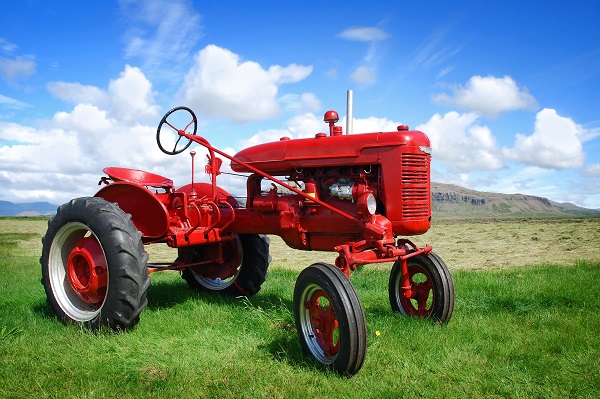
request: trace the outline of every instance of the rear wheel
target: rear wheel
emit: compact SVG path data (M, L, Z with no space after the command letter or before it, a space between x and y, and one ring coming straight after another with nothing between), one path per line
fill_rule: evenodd
M324 365L331 367L340 374L351 376L359 371L365 359L367 342L366 322L362 306L355 290L346 275L337 268L328 264L318 263L312 265L301 272L296 283L294 293L294 312L296 325L303 351Z
M49 221L47 231L42 241L43 246L41 259L42 280L47 296L47 301L56 315L65 323L75 323L84 325L94 329L104 325L115 329L128 329L137 324L141 312L147 305L146 293L150 282L146 265L148 256L144 250L140 233L132 223L131 216L123 212L117 205L100 198L77 198L58 208L56 216Z
M269 238L263 235L236 235L233 240L225 241L221 243L195 247L183 248L179 249L179 257L186 263L194 263L217 259L220 254L223 258L223 263L211 263L185 268L182 272L182 278L186 280L190 287L197 290L217 293L228 296L253 296L258 292L267 275L267 270L270 262L269 249Z
M402 289L402 265L400 260L396 261L391 272L389 282L389 299L393 311L409 316L416 316L422 318L431 318L441 323L447 323L450 319L454 310L455 295L453 281L446 264L433 252L428 255L419 255L408 259L408 271L411 288L411 296L406 298Z

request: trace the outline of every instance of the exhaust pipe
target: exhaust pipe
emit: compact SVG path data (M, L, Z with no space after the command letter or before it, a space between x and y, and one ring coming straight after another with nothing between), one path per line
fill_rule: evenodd
M347 112L346 131L346 135L352 134L353 132L353 91L351 90L347 90Z

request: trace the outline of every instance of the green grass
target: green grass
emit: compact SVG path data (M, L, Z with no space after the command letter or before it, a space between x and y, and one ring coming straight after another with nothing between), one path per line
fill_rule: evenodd
M443 398L531 398L600 397L600 262L579 260L569 267L549 265L489 270L453 270L456 291L456 308L452 320L445 327L391 313L387 295L388 271L365 266L351 277L365 309L369 340L366 362L359 373L349 380L323 369L302 355L294 325L291 299L298 270L283 269L276 261L260 293L250 300L223 298L192 292L176 272L154 273L148 294L149 304L135 330L121 334L105 331L95 333L58 323L45 303L45 294L40 282L39 254L22 244L32 239L30 234L3 232L0 238L0 398L279 398L391 398L406 397Z

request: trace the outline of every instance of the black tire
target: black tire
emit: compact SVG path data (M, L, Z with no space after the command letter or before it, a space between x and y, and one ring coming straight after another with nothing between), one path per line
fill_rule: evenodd
M147 271L148 255L144 250L140 232L136 230L130 215L123 212L117 205L100 198L93 197L75 199L59 207L56 214L48 223L48 229L42 240L42 255L40 259L42 274L42 283L45 289L48 304L61 321L66 324L79 324L92 329L107 326L115 330L123 330L131 328L138 323L140 314L147 304L146 293L150 283Z
M242 259L229 267L232 271L224 279L214 277L215 265L210 265L186 268L182 272L182 278L186 280L189 286L193 289L206 292L217 293L222 295L235 297L242 296L250 297L258 293L267 276L267 272L271 259L269 252L270 239L264 235L250 234L246 235L238 235L235 241L239 245L231 245L229 253L222 254L229 259ZM193 261L208 260L203 258L208 248L199 247L183 248L179 250L180 257L189 259ZM219 266L217 265L217 275ZM241 251L241 255L237 252Z
M393 311L401 313L407 316L414 316L433 319L441 323L446 323L450 320L454 310L455 296L453 280L445 263L432 251L429 255L420 255L407 259L412 294L411 298L405 298L401 289L402 270L400 260L396 261L390 274L389 285L389 299Z
M362 366L366 355L367 339L366 322L363 309L355 289L344 273L333 265L322 263L316 263L303 270L297 279L294 292L294 313L296 326L304 353L313 357L320 363L333 369L341 375L351 376L357 373Z

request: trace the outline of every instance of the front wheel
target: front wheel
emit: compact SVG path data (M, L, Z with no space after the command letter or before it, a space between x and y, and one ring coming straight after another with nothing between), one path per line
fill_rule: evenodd
M75 199L59 207L55 216L48 223L48 229L42 240L43 245L41 258L42 280L47 296L47 301L56 315L66 324L71 323L79 324L95 329L105 325L116 330L128 329L137 324L141 312L147 305L146 293L150 282L146 264L148 257L144 250L140 232L135 227L131 220L131 216L123 212L117 205L100 198L93 197Z
M363 309L356 292L349 280L344 273L332 265L321 263L316 263L303 270L297 279L294 292L294 313L296 325L303 351L314 358L323 365L331 367L340 374L349 376L353 375L359 371L365 359L367 342L366 322Z
M447 323L450 319L453 312L455 299L454 284L447 266L437 255L432 252L428 255L419 255L408 259L408 271L411 290L411 296L407 298L402 290L402 265L400 260L396 261L391 272L388 286L390 303L393 311L409 316L416 316L422 318L431 318L441 323Z

